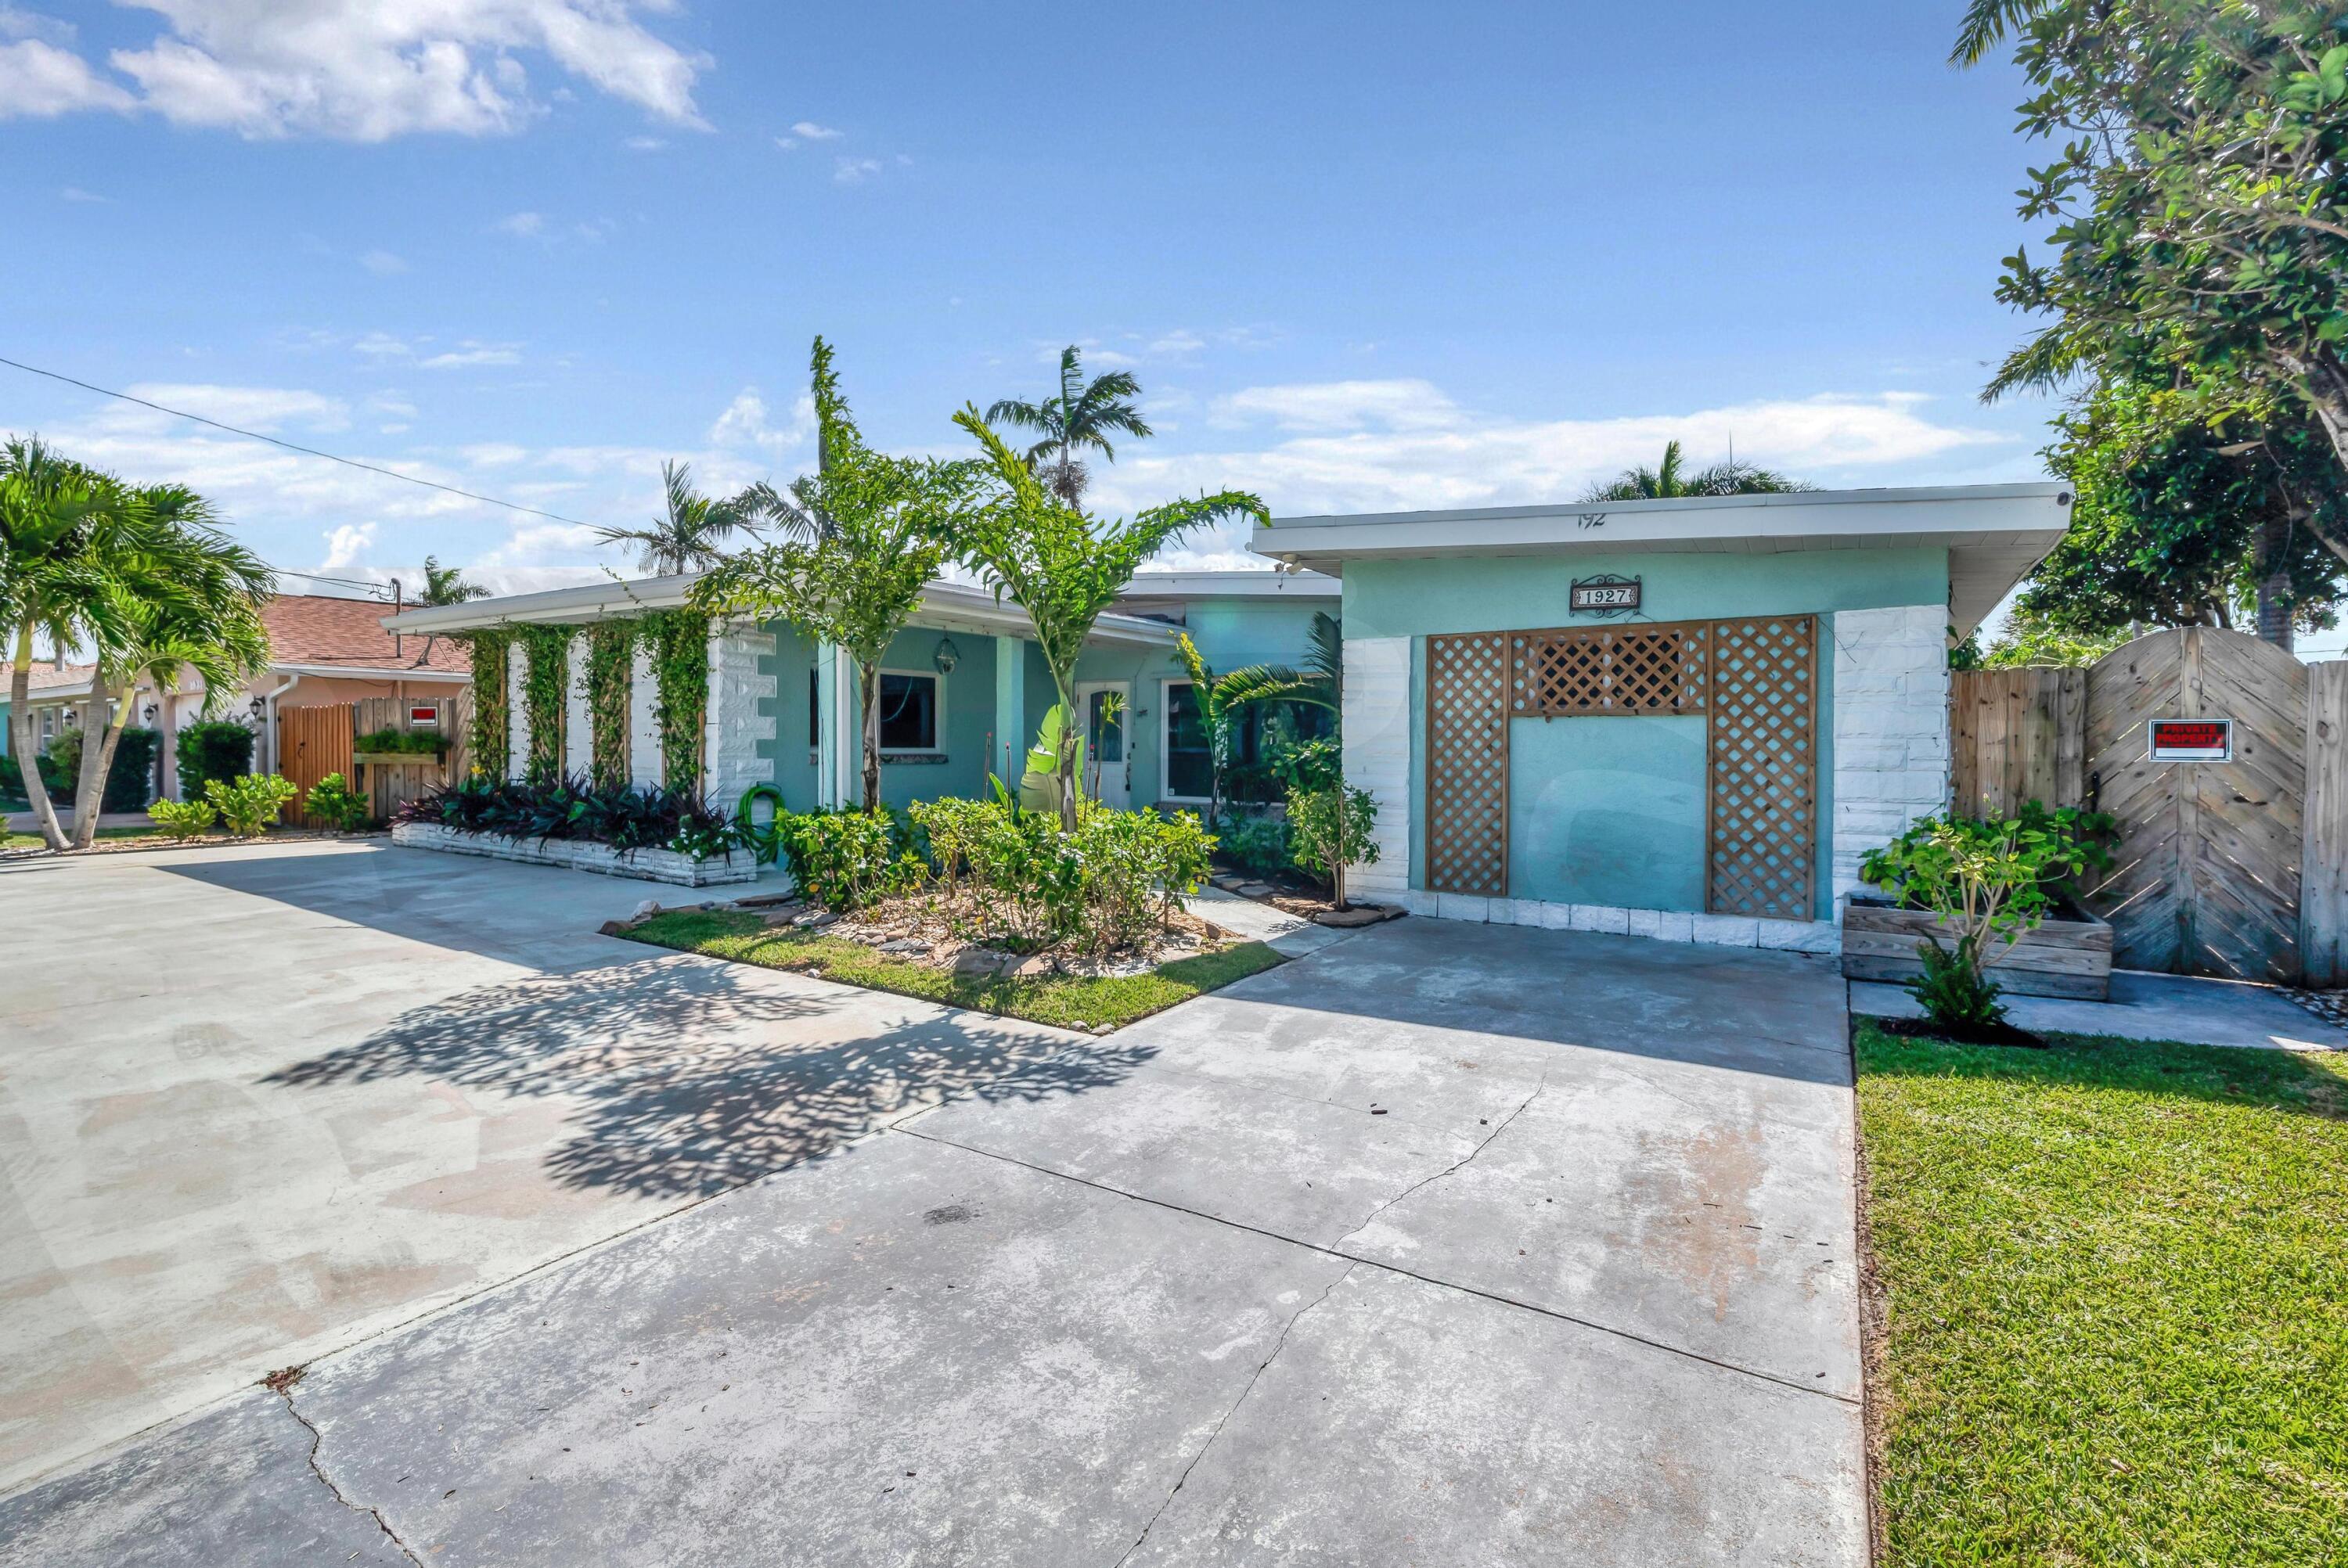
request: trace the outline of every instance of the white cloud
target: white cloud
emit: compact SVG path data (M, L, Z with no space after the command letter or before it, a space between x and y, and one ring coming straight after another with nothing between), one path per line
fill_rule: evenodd
M628 150L645 152L660 150L668 145L664 138L645 135L637 135L624 138L622 145Z
M378 331L366 333L351 344L355 352L374 358L407 357L413 354L413 347L406 342L389 334Z
M521 211L509 215L492 226L499 231L512 236L523 238L536 237L544 231L546 220L543 215L534 211Z
M712 62L656 38L635 20L635 12L670 8L661 0L438 0L429 5L384 5L376 0L131 0L161 15L167 30L146 48L114 51L109 63L141 87L144 106L183 126L228 128L252 138L313 135L369 142L419 132L479 135L510 132L546 110L532 96L520 52L541 53L564 71L667 122L701 127L692 93L697 73Z
M359 264L369 272L378 276L389 276L405 272L409 269L407 261L396 254L379 249L367 251L358 258Z
M780 428L771 425L766 403L756 388L744 388L711 426L706 438L712 446L731 450L752 446L775 453L786 452L808 441L813 434L814 415L811 396L803 394L794 405L789 424Z
M1461 413L1447 395L1425 380L1398 379L1285 384L1250 388L1215 399L1210 410L1211 422L1228 426L1267 422L1284 431L1323 432L1355 430L1375 423L1395 431L1437 428L1457 424Z
M348 407L339 399L308 390L198 384L140 383L129 387L129 395L170 408L264 434L274 434L292 425L312 431L337 431L349 427ZM128 405L108 404L98 416L101 422L115 429L152 428L166 425L185 428L170 415Z
M328 549L319 569L330 572L351 567L373 544L377 524L370 521L355 525L340 525L326 532Z
M881 165L877 159L853 157L842 155L836 159L833 178L836 182L843 184L860 184L880 170Z
M33 39L64 47L71 47L77 36L77 30L73 24L52 16L26 10L12 4L0 3L0 39Z
M839 139L845 134L841 131L809 120L802 120L794 123L790 128L795 137L809 141L820 142Z
M418 366L425 369L448 369L481 366L509 366L521 363L518 344L495 344L466 340L456 348L421 360Z
M511 466L525 460L530 455L527 448L510 443L479 443L458 447L459 454L472 466L478 468Z
M1204 340L1195 333L1186 329L1177 329L1159 336L1148 343L1148 352L1153 355L1164 357L1185 357L1195 354L1204 347Z
M64 200L74 203L106 204L111 202L109 198L73 186L67 186L59 192Z
M135 98L119 86L98 76L79 55L35 36L0 45L0 118L52 118L76 112L97 110L127 112L138 107Z

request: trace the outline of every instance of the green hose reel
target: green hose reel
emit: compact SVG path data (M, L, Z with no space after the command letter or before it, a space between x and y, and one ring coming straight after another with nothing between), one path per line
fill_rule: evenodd
M755 784L746 790L740 798L736 814L736 825L759 864L773 865L779 857L781 845L779 824L787 809L782 793L771 784ZM772 814L763 825L757 821L753 813L754 804L763 799L771 804Z

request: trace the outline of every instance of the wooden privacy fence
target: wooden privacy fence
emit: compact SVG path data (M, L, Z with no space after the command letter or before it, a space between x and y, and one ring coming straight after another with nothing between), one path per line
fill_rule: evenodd
M1965 815L2011 815L2024 800L2106 810L2118 820L2116 866L2087 889L2089 904L2114 925L2116 965L2125 968L2311 985L2348 985L2348 662L2307 666L2267 642L2221 629L2185 628L2141 637L2088 669L1960 671L1952 681L1952 781L1954 807ZM2225 761L2153 761L2150 725L2163 720L2231 720L2232 755Z
M328 706L279 708L277 750L280 774L302 792L283 814L310 827L324 825L298 809L311 788L330 774L341 774L347 782L353 771L353 709L348 703Z
M325 825L298 809L310 789L329 774L341 774L347 784L368 793L376 819L388 820L399 807L447 780L463 777L469 766L469 692L450 695L411 699L371 698L346 704L281 708L278 714L280 773L303 793L284 815L311 827ZM448 744L437 763L429 754L395 764L356 762L355 739L387 729L407 732L421 729L436 732ZM415 714L428 709L437 722L430 726L417 722Z

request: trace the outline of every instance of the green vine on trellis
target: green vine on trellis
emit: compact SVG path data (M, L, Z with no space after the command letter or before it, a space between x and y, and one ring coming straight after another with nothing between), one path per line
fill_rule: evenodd
M629 784L629 717L634 646L640 630L636 622L628 619L597 622L588 628L585 686L591 736L591 775L599 787L618 789Z
M504 779L510 760L509 665L510 634L503 630L485 629L469 633L472 686L472 714L469 740L473 768L490 779Z
M655 684L654 712L663 764L663 782L668 789L700 794L704 743L709 698L709 617L688 610L658 610L644 618L643 624Z
M567 705L569 649L576 626L532 624L516 628L515 634L526 654L522 695L524 713L528 723L527 777L531 783L547 784L560 779L563 773L565 710Z

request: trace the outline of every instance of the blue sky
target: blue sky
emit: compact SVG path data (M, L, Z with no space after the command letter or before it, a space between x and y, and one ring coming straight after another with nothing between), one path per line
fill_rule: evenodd
M158 0L117 5L17 0L0 8L1 197L12 217L0 354L593 524L651 513L663 456L689 457L715 487L795 473L812 457L801 400L808 338L829 335L869 437L901 448L960 449L947 415L964 401L1045 393L1059 343L1136 370L1159 435L1101 473L1099 497L1116 508L1231 483L1288 512L1561 499L1680 435L1699 461L1735 453L1834 486L2039 477L2046 404L1978 405L1978 385L2024 327L1991 297L2028 147L2013 135L2015 73L1946 67L1954 4L1179 6L623 5L618 0L444 0L423 32L360 0ZM36 431L129 476L197 483L274 565L381 578L437 553L509 589L573 579L605 561L582 531L273 452L0 367L0 430ZM1187 560L1236 565L1231 538L1200 538Z

